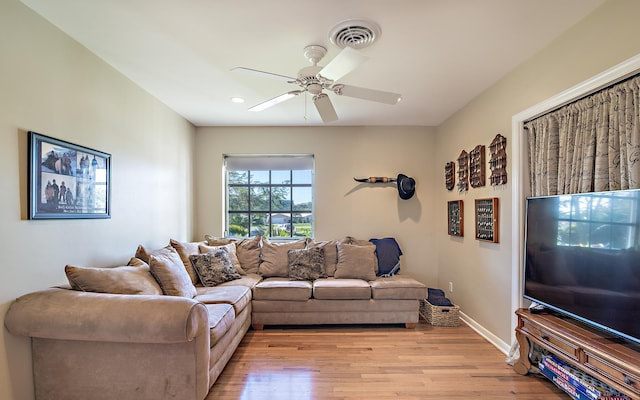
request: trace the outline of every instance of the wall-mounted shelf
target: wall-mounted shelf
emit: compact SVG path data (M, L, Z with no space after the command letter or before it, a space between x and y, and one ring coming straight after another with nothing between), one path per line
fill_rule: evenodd
M490 177L491 186L503 185L507 183L507 172L506 168L507 164L506 143L506 138L498 133L489 146L490 152L490 162L489 160L491 174Z
M452 236L464 237L463 216L463 200L457 200L455 201L449 201L447 204L448 226L448 234Z
M469 156L467 152L463 150L460 154L457 160L458 164L458 184L457 184L459 192L464 192L468 190L469 180Z
M451 190L454 188L455 184L455 163L452 161L446 163L445 168L445 185L447 189L447 190Z
M470 183L471 187L475 188L485 186L485 145L479 145L469 152L469 167Z
M499 241L499 234L498 230L499 226L499 222L498 218L499 212L498 208L499 204L498 198L488 198L484 199L475 199L475 219L476 227L475 231L477 240L498 243Z

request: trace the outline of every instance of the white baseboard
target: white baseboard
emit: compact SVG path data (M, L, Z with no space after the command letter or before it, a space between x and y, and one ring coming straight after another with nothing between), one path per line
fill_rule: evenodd
M481 336L487 340L492 344L499 350L506 355L508 355L510 351L511 346L499 338L472 319L467 315L460 310L459 316L461 320L475 331Z

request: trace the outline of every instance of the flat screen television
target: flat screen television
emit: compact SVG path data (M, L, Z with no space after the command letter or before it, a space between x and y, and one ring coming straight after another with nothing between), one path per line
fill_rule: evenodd
M524 269L524 297L544 307L578 320L634 343L640 345L640 189L527 198Z

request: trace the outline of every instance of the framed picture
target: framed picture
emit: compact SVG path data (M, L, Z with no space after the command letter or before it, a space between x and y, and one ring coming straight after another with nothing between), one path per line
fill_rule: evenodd
M110 167L111 155L106 153L80 146L30 131L28 135L29 146L29 219L36 219L106 218L110 218Z
M498 219L499 211L498 207L499 203L499 198L488 198L484 199L475 199L475 206L476 232L476 239L478 240L496 243L499 243L499 221Z
M448 234L452 236L464 237L463 220L463 200L457 200L455 201L449 201L447 205L448 227Z

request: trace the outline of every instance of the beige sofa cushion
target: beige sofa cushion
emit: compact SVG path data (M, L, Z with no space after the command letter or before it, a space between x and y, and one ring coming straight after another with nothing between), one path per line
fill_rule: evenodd
M377 299L425 299L427 295L427 290L426 285L410 277L398 274L390 277L379 277L374 281L369 282L371 286L372 294L372 298Z
M319 279L313 282L313 296L315 299L326 300L356 300L371 299L371 289L368 282L360 279L344 279L328 278L326 279Z
M241 275L240 279L235 280L218 285L218 287L225 286L243 286L247 287L251 289L255 287L255 285L263 280L261 276L257 274L248 274L246 275Z
M339 242L343 244L348 244L358 246L373 246L375 250L375 244L374 244L368 240L362 239L358 239L351 236L347 236L342 239ZM377 276L378 270L378 266L377 257L375 257L374 260L374 269Z
M312 283L308 281L292 281L287 278L272 277L264 280L256 285L253 291L253 300L279 300L302 301L306 301L310 299L312 294Z
M184 265L177 252L173 251L171 252L163 253L150 256L150 260L149 264L151 272L162 289L165 295L178 296L193 298L196 294L196 290L187 271L185 270Z
M342 243L337 243L338 253L338 261L336 271L334 275L337 278L346 279L344 278L361 279L367 281L376 279L375 264L376 266L375 246L359 246Z
M70 284L73 289L82 291L91 292L119 294L130 294L163 295L162 290L152 275L148 266L145 264L140 266L122 266L107 268L80 267L68 265L65 268L65 273Z
M225 245L215 245L200 244L198 248L199 248L199 253L204 254L213 252L221 248L226 248L230 256L232 262L237 272L241 275L246 275L246 272L242 268L241 264L238 258L237 254L236 243L229 243Z
M142 245L138 246L135 253L135 257L143 261L148 264L150 263L150 256L153 255L164 254L174 252L176 251L170 244L166 246L158 249L149 250Z
M237 256L241 265L241 267L247 274L254 273L258 273L260 262L261 247L262 239L260 235L253 238L247 238L235 243L236 247ZM210 241L208 245L213 245Z
M261 262L259 266L258 273L264 277L288 277L288 250L297 249L304 249L306 246L306 239L303 239L292 242L280 243L274 243L264 238L261 253Z
M189 275L193 284L197 284L199 280L197 273L194 268L189 259L189 256L199 254L199 245L206 242L181 242L170 238L170 245L176 250L180 257L183 263L185 268Z
M197 294L194 299L205 304L230 304L234 309L236 315L239 315L247 306L251 301L251 289L245 286L221 286L209 287L196 287Z
M224 335L231 327L235 319L236 314L233 307L229 304L205 304L206 309L207 309L210 334L210 346L213 347Z
M218 246L225 245L231 243L236 243L238 240L234 238L224 237L216 237L212 235L206 234L205 233L204 238L208 245L214 246Z

